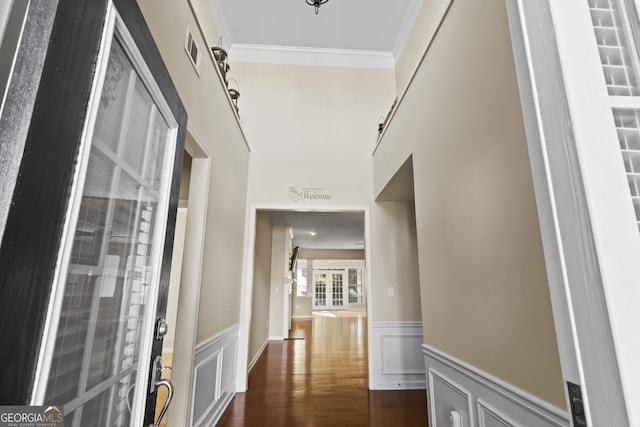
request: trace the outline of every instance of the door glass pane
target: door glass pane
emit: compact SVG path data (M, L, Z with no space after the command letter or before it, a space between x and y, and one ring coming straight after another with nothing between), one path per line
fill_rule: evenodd
M92 139L89 160L64 288L64 296L45 400L45 404L64 405L66 419L73 419L72 426L129 426L135 385L146 388L146 384L136 384L141 348L146 343L142 333L145 314L151 314L147 305L158 278L159 266L153 264L154 255L162 249L165 213L158 212L168 192L160 186L169 170L164 170L171 146L169 125L162 116L118 40L114 39Z
M362 282L362 268L348 268L349 304L358 304L363 303Z
M327 277L326 273L319 273L321 272L315 274L315 307L324 307L327 305L326 294L327 291L326 286L326 277Z
M340 307L344 306L343 291L343 272L337 273L332 273L331 278L332 276L332 305L335 307Z
M301 297L306 296L308 291L307 288L307 260L299 260L297 264L296 285L296 296Z

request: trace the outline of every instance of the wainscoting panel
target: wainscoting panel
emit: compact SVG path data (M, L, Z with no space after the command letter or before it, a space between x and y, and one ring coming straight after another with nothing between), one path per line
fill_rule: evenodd
M191 427L211 427L218 421L224 410L235 394L234 384L235 380L239 326L235 325L204 342L198 344L196 348L193 390L193 402L191 416Z
M548 427L566 427L570 425L568 413L534 396L484 372L435 349L423 344L424 362L427 369L429 406L429 419L431 427L450 427L449 416L453 410L462 416L464 426L479 427L514 427L525 426Z
M375 378L375 389L382 390L405 389L426 389L426 382L424 361L421 350L423 341L422 322L374 322L372 326L373 353L373 366Z
M470 393L457 384L435 370L429 368L428 373L428 378L429 390L433 391L429 395L429 406L434 409L433 414L435 418L434 425L449 426L450 408L456 408L462 419L462 426L468 426L472 424L470 422L472 410Z

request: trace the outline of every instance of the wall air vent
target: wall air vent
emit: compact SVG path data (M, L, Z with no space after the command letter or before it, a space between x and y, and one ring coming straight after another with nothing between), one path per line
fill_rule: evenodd
M188 26L185 41L185 50L189 59L199 77L200 74L200 65L201 55L200 50L197 45L193 36L193 33Z

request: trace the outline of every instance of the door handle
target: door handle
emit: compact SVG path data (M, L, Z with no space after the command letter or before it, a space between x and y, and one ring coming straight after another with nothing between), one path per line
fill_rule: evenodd
M168 394L167 398L160 413L156 422L152 427L159 427L161 421L165 415L168 408L172 400L174 393L174 387L170 379L159 379L155 384L156 388L159 388L163 386L167 388Z

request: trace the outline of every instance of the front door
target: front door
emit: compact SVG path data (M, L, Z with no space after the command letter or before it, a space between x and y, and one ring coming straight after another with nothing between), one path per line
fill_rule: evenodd
M3 296L11 294L14 307L9 318L2 317L2 333L11 326L13 335L32 344L15 346L15 357L2 352L2 359L13 372L0 404L24 404L62 407L67 427L153 425L157 386L172 386L159 378L165 311L186 120L185 113L134 0L61 1L57 9L41 85L51 78L59 84L54 97L41 90L38 96L14 198L2 243ZM49 171L54 194L47 195L34 186L33 176L41 180ZM46 166L47 151L64 152L67 160L57 162L54 154ZM28 224L48 234L33 235ZM34 280L25 281L29 270ZM40 114L45 107L51 115ZM32 292L42 296L34 299Z

